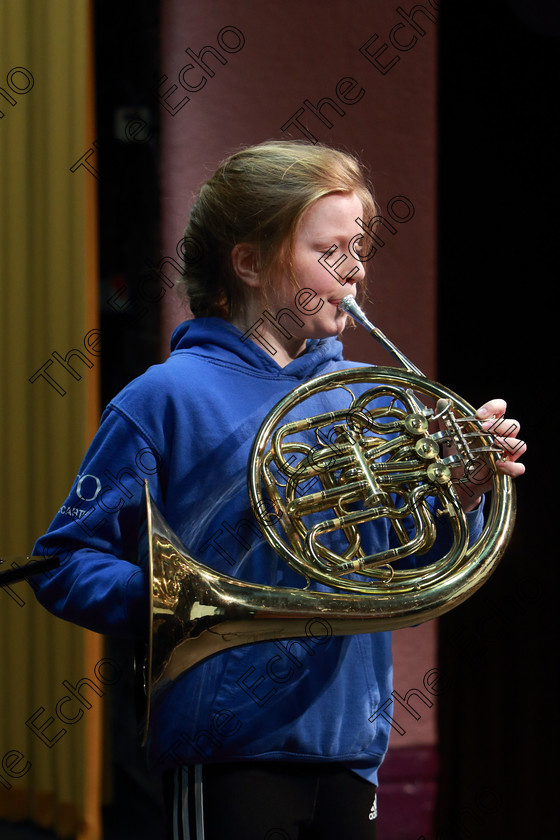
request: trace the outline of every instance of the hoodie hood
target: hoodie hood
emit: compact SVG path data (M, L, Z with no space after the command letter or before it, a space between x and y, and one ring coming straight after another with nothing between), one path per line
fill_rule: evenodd
M254 330L254 338L250 338L233 325L219 317L188 319L177 326L171 337L171 356L187 351L208 358L216 358L238 367L247 367L275 377L285 377L304 380L314 375L315 371L329 362L343 362L343 345L337 338L309 339L304 353L284 367L280 366L270 354L260 345L258 331Z

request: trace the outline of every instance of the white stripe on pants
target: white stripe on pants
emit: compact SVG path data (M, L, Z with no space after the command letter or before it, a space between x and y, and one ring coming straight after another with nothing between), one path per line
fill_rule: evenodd
M203 794L202 771L202 765L196 765L177 768L174 772L173 781L172 832L173 840L204 840Z

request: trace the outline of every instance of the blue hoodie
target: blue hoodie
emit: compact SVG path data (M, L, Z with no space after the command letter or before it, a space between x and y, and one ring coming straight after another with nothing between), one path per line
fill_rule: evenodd
M220 318L201 318L182 323L173 333L170 358L133 381L109 404L68 497L44 537L35 545L34 554L61 555L61 567L38 580L37 599L54 614L103 634L141 639L146 635L148 602L147 583L143 570L135 565L138 512L143 502L143 482L148 479L151 495L168 523L195 558L217 570L250 582L300 587L302 578L277 557L260 533L251 510L247 488L247 463L256 431L271 408L294 387L316 375L359 365L343 360L341 343L336 339L310 340L305 353L283 368L253 340L243 341L240 331ZM208 761L289 760L341 762L374 783L388 745L391 717L373 712L392 697L392 666L390 632L333 638L325 622L311 622L306 638L249 645L219 653L180 676L157 697L152 710L149 749L150 764L156 769ZM349 404L345 391L317 395L313 413ZM371 526L371 551L388 547L387 520L378 520Z

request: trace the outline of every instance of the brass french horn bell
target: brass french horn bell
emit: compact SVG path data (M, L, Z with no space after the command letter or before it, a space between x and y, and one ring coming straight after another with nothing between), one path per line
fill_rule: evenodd
M248 468L248 489L254 515L265 538L276 552L307 581L303 589L250 584L213 570L193 559L151 501L146 481L146 520L141 541L141 561L149 571L151 600L148 649L142 666L145 703L144 743L147 739L151 702L176 678L211 655L244 644L305 636L309 622L319 617L335 636L391 630L419 624L453 609L478 590L494 570L509 542L515 521L515 495L512 480L494 467L499 450L475 416L475 409L456 394L427 378L368 320L351 295L339 305L367 330L405 369L377 366L359 367L323 374L295 388L273 408L261 425L253 445ZM469 525L454 486L481 471L492 476L493 490L482 535L470 546ZM393 546L378 553L368 553L368 526L375 519L389 520ZM443 557L428 557L421 568L407 568L407 557L429 554L440 526L448 529L450 546ZM346 406L307 416L305 406L328 391ZM317 581L335 591L313 591L309 582Z

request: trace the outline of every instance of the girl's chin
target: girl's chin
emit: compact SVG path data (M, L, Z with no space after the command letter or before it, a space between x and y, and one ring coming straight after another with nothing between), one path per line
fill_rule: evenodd
M332 326L327 325L323 328L319 329L310 337L318 339L324 338L337 337L343 332L346 324L346 319L339 321L333 322Z
M299 333L305 339L322 339L331 337L335 337L341 334L346 324L348 317L347 313L339 310L337 313L333 313L332 317L328 319L324 318L320 319L315 316L310 316L306 321L305 329Z

